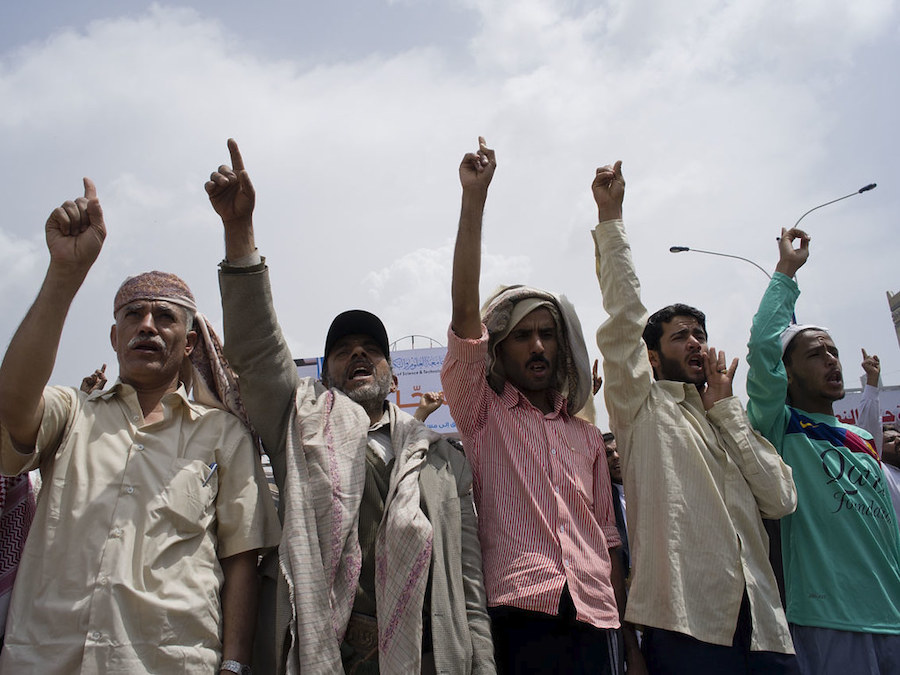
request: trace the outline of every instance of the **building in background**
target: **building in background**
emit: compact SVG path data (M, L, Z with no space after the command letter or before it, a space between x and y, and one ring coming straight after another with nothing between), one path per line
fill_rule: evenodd
M894 324L898 340L898 344L900 344L900 292L892 295L890 291L887 291L886 293L889 306L893 323Z

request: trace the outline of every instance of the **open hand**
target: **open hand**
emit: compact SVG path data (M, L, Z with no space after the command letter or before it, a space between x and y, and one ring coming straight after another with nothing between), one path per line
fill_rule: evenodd
M726 356L724 351L717 351L714 347L709 347L705 357L704 364L706 375L706 386L699 392L705 409L709 410L718 401L733 395L733 380L739 362L738 358L733 359L730 366L726 366Z

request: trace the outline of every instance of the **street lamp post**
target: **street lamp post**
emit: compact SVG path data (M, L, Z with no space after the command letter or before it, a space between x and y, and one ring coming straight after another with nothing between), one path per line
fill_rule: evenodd
M771 280L771 275L759 264L745 257L729 254L687 247L688 246L670 246L670 253L689 252L689 251L741 260L754 266L761 271Z
M694 252L735 259L743 261L752 265L764 273L769 280L773 277L760 265L752 260L741 256L719 252L698 249L685 246L671 246L669 250L671 253L690 252ZM798 218L793 227L796 228L805 217L814 211L837 202L859 194L873 190L877 187L877 183L870 183L856 191L841 197L816 206L806 212ZM796 315L793 315L793 322L796 323Z

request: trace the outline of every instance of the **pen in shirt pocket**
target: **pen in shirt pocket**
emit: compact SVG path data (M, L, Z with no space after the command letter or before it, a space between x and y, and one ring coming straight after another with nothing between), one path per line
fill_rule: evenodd
M208 484L211 479L216 472L218 468L218 463L214 462L209 465L210 470L209 474L203 482L201 486L204 487Z

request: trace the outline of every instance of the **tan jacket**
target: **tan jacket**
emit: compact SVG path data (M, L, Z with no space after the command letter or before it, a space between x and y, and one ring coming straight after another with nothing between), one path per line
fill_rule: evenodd
M496 672L482 576L480 549L471 492L472 472L464 457L443 440L431 444L418 478L423 506L434 530L431 569L431 615L435 662L438 673L491 673ZM223 264L220 274L226 355L240 378L241 391L248 414L270 456L279 490L285 483L286 458L284 451L292 419L296 431L295 402L298 390L309 393L313 384L300 379L276 321L265 264L237 269ZM277 557L269 555L260 566L264 581L254 667L257 672L283 672L289 653L287 636L293 612L286 581L279 572ZM324 667L320 672L340 672L340 664ZM316 395L326 390L316 383ZM284 498L279 507L283 519Z

